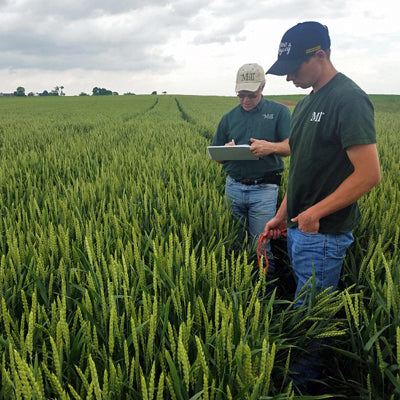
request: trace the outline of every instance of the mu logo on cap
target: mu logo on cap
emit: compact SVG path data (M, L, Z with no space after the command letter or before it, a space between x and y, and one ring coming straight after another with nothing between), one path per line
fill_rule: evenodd
M242 74L241 75L241 80L244 81L254 81L255 79L255 74L256 76L255 72L247 72Z
M280 45L278 53L279 57L280 56L284 53L286 53L286 55L289 55L292 46L291 42L281 42Z

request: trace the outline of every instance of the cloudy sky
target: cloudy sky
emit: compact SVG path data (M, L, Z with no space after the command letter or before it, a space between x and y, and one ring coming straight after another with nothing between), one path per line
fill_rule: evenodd
M24 87L26 92L39 92L63 85L66 95L77 95L82 92L90 94L95 86L122 93L150 94L153 90L175 94L217 95L229 96L234 95L235 72L243 63L256 62L268 69L276 59L280 39L287 29L299 22L316 20L328 26L332 43L332 60L336 68L353 79L369 94L400 94L400 43L399 0L246 0L170 0L0 0L0 92L12 92L19 86ZM264 94L293 94L306 92L285 81L285 77L268 76Z

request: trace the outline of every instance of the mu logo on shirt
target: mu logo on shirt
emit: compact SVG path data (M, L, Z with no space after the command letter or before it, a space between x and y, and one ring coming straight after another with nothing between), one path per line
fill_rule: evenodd
M265 114L265 113L262 115L264 119L270 119L270 120L274 119L274 114Z
M323 111L319 112L313 112L311 117L310 122L320 122L323 115L325 115L325 112L321 112Z

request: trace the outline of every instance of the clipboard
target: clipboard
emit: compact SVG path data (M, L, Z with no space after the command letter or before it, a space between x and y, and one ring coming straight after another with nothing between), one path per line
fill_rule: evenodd
M254 155L250 150L250 145L246 144L241 145L225 146L208 146L207 149L210 158L215 161L248 160L259 160L259 157Z

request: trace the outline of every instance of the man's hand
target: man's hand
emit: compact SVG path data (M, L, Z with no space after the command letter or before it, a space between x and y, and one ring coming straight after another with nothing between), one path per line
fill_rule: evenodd
M287 228L286 223L286 219L281 219L276 216L270 220L266 225L264 229L263 236L267 239L276 239L280 238Z
M265 140L260 140L251 138L250 141L251 145L250 150L254 155L259 157L262 156L266 156L275 152L275 143L269 142Z
M312 210L311 208L310 208L291 219L291 221L297 223L298 225L299 230L306 233L318 233L320 224L319 222L319 218L317 218L313 215Z
M251 144L250 150L253 154L259 157L263 156L267 156L271 154L276 154L284 157L289 155L290 153L289 139L286 139L280 142L271 142L264 140L260 140L252 138L250 140L250 146Z

